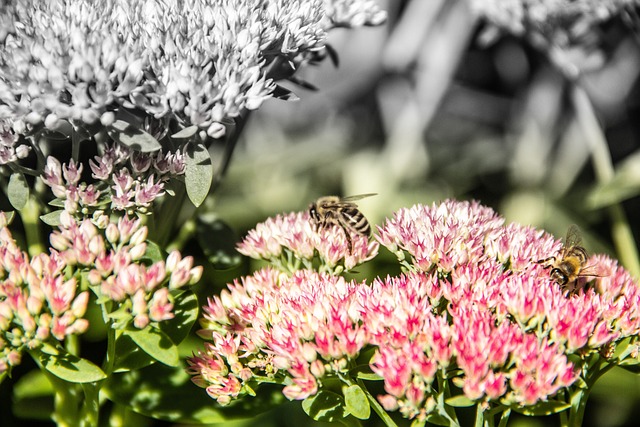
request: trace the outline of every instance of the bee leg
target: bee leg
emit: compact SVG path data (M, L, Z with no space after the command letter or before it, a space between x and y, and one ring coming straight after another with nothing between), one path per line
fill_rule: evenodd
M543 264L543 268L547 269L548 268L552 266L553 262L557 261L555 256L552 256L545 259L540 260L536 261L536 263L541 264Z
M351 236L351 235L348 230L343 224L340 225L345 235L349 249L349 253L352 254L353 254L354 250L353 243Z

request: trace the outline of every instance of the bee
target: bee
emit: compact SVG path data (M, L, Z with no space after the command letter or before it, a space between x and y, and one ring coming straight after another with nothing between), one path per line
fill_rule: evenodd
M376 193L363 194L345 197L331 196L327 196L319 198L309 206L309 213L312 224L316 230L327 228L333 226L340 227L344 233L350 248L353 249L352 235L357 235L369 237L371 230L370 224L362 213L358 209L354 201L375 195Z
M601 277L592 272L592 267L587 265L588 254L585 248L581 246L582 240L580 231L577 226L571 225L568 230L565 238L563 246L558 256L554 256L538 261L546 269L550 269L550 277L559 285L565 289L572 291L576 289L576 284L579 278L584 277Z

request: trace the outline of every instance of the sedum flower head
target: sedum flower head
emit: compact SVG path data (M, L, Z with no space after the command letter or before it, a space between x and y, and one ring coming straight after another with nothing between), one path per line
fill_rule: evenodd
M579 278L571 289L555 282L539 260L561 255L562 243L546 233L518 224L508 224L491 209L473 202L446 201L439 204L400 209L378 229L377 239L399 258L406 272L392 277L376 278L369 284L306 269L288 273L267 267L230 285L220 295L210 298L204 308L199 335L207 341L204 348L188 360L193 381L223 405L249 392L264 379L284 385L283 393L290 399L304 399L321 391L331 381L345 381L357 366L366 365L384 381L384 393L377 398L387 411L399 410L406 418L423 420L443 409L442 380L450 378L468 400L488 407L493 404L516 408L532 407L558 397L558 392L588 383L595 361L612 365L637 363L637 340L640 333L640 287L624 268L604 255L594 255L586 262L598 272L597 277ZM304 235L304 213L273 218L258 226L239 247L276 264L283 251L303 251L283 238Z
M351 235L352 244L350 245L344 230L337 226L324 228L317 230L312 226L308 212L300 212L280 215L268 219L251 230L238 246L238 252L253 258L266 260L286 271L294 271L303 266L310 267L315 254L319 257L321 264L320 270L337 273L352 269L356 266L371 259L377 255L379 244L362 235Z
M88 182L82 181L83 164L78 164L72 160L67 164L62 164L55 157L49 156L41 177L44 183L51 188L52 192L64 205L65 211L79 217L88 217L97 211L111 211L147 213L154 201L165 194L164 187L172 179L185 174L185 156L182 151L149 153L134 151L120 144L113 144L106 147L103 154L89 161L92 180Z
M126 216L119 218L115 223L101 217L94 221L90 219L76 220L69 213L63 212L61 229L51 234L51 242L67 264L87 273L88 281L99 298L99 302L112 301L116 303L114 309L109 314L116 328L123 328L130 324L139 329L143 329L153 322L159 322L173 318L174 296L170 294L198 281L202 273L202 267L193 267L193 257L183 257L177 252L172 253L165 259L150 264L144 261L147 245L147 228L143 226L140 219L132 219Z
M63 341L67 336L85 333L89 322L83 318L89 298L88 291L81 291L75 278L68 278L64 271L66 265L64 257L56 251L31 258L18 247L9 230L4 212L0 212L0 376L20 363L23 351L40 347L43 343L52 340Z
M0 12L0 118L10 118L21 124L15 127L25 132L42 125L51 130L60 130L71 122L89 126L113 122L113 112L120 109L139 110L151 117L173 119L183 127L195 125L212 137L219 137L225 134L225 120L237 117L243 110L257 109L264 100L272 97L276 88L274 78L283 78L276 72L286 63L294 71L324 46L327 30L336 26L353 26L382 23L386 15L371 0L251 0L189 1L151 0L133 2L106 0L98 3L86 0L55 0L51 1L15 0L4 5Z

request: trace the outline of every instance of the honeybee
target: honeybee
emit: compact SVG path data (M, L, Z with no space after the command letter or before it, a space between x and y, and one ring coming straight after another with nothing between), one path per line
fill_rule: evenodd
M334 226L340 227L344 233L350 248L353 250L352 235L359 235L367 237L370 235L371 228L369 223L363 214L359 211L357 206L354 201L378 194L376 193L363 194L345 197L331 196L322 197L318 199L309 206L309 213L312 225L317 230Z
M559 285L570 292L576 289L576 285L579 278L584 277L601 277L594 273L592 266L587 266L588 255L586 250L581 244L582 240L579 228L572 224L568 229L563 246L558 256L554 256L538 261L546 269L550 269L550 277Z

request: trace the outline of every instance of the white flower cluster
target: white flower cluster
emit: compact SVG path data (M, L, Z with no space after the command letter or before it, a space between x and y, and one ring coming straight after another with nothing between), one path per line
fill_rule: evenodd
M55 131L67 127L69 122L85 125L110 125L114 112L121 108L136 110L153 117L174 119L183 127L196 125L214 138L225 134L224 120L239 116L242 111L258 108L264 100L272 96L276 86L273 70L287 63L291 74L315 52L323 49L327 29L339 26L378 25L387 17L372 0L107 0L96 2L89 0L8 0L0 8L0 118L11 119L15 132L25 134L42 127Z

